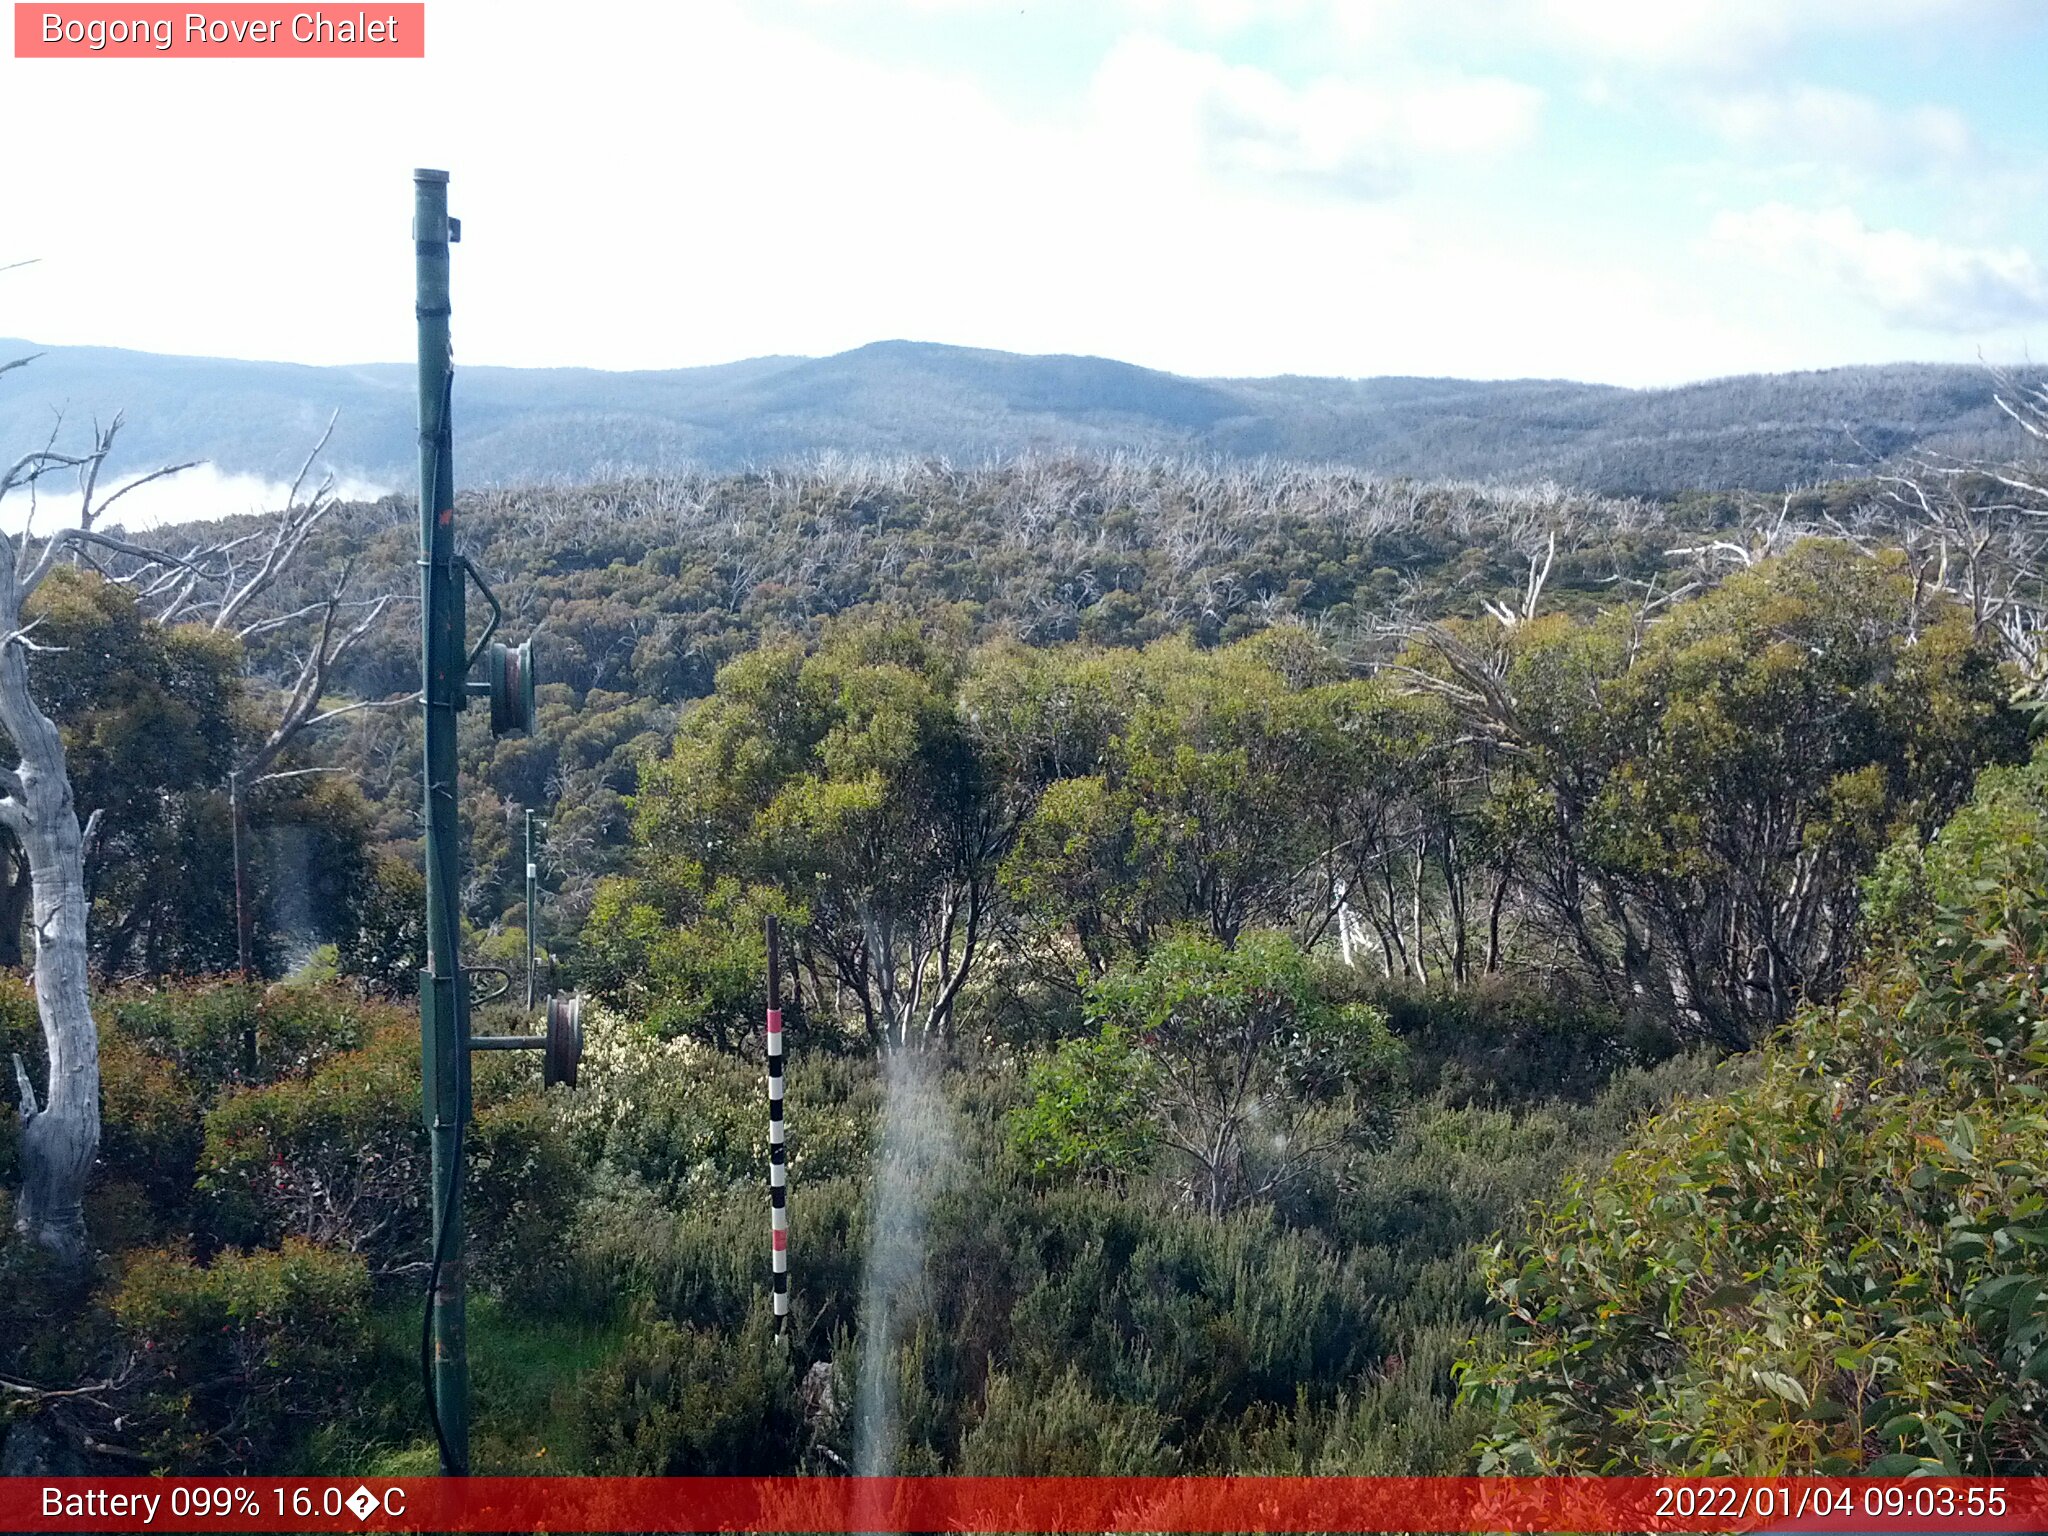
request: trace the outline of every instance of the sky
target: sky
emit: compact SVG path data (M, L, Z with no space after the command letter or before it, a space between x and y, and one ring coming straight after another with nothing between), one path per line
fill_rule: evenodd
M429 0L425 60L0 60L0 137L15 189L0 212L0 277L0 332L41 341L328 364L411 356L410 168L445 167L465 237L454 258L458 362L665 369L768 354L820 355L895 336L1034 353L1086 352L1190 374L1544 376L1652 386L1730 374L1902 360L2010 361L2048 351L2048 8L2028 0L843 0L554 0Z

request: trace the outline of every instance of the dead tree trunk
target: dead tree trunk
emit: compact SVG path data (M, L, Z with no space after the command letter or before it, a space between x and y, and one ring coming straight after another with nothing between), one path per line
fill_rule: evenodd
M31 523L18 535L0 532L0 727L19 759L15 769L0 768L0 819L24 852L29 867L32 976L48 1068L42 1096L18 1054L13 1064L19 1098L21 1189L15 1209L15 1230L70 1270L82 1269L88 1261L83 1198L100 1139L98 1038L88 995L87 902L83 855L88 832L78 821L61 733L37 704L31 688L27 657L38 647L21 615L26 603L66 552L86 545L147 559L150 552L96 531L92 522L119 495L175 469L144 475L96 505L96 485L121 423L117 416L85 454L33 451L0 472L0 498L58 471L76 471L82 490L79 526L55 531L36 546Z
M125 557L131 568L116 579L138 591L162 623L213 612L212 628L243 638L317 615L320 632L288 698L281 721L242 770L237 789L257 783L298 733L327 719L393 701L320 708L333 663L372 628L392 599L345 602L346 573L326 600L275 618L244 623L242 615L272 587L335 503L330 480L302 505L298 493L327 439L309 455L252 569L241 552L261 538L246 534L181 557L137 546L98 531L93 524L123 495L190 464L145 473L96 502L95 490L121 424L118 415L82 454L32 451L0 471L0 499L57 472L76 472L82 493L77 525L34 539L33 510L19 535L0 532L0 728L19 756L16 770L0 769L0 825L12 832L28 862L34 987L47 1057L47 1082L40 1098L25 1062L14 1062L20 1101L22 1185L15 1216L17 1231L69 1267L82 1267L89 1255L83 1218L84 1194L100 1139L98 1037L89 1005L85 852L98 811L81 828L59 730L34 701L27 660L37 646L21 613L36 589L65 553L89 548ZM0 374L22 364L0 361Z
M18 1232L70 1269L83 1267L88 1257L82 1202L99 1141L99 1047L87 990L87 907L83 875L83 835L74 804L62 740L54 723L38 708L31 691L19 614L23 586L14 567L12 541L6 544L0 583L0 726L19 753L19 769L4 774L0 816L19 841L28 858L32 890L31 921L33 983L47 1056L46 1092L39 1103L24 1063L14 1060L22 1120L22 1183L14 1221Z

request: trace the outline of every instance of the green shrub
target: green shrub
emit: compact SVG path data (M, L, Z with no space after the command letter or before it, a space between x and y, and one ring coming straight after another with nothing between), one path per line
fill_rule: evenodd
M228 1241L254 1245L289 1235L365 1254L375 1272L416 1256L424 1235L425 1136L420 1117L420 1059L417 1041L390 1027L359 1050L344 1053L309 1076L230 1096L206 1114L201 1188L212 1197L217 1230Z
M764 1182L698 1196L678 1208L635 1179L602 1169L574 1221L568 1252L570 1299L581 1311L594 1311L621 1297L641 1298L661 1317L680 1325L736 1330L769 1289L768 1202ZM792 1241L792 1310L799 1333L828 1339L836 1327L851 1327L858 1311L865 1237L862 1187L850 1180L792 1183L789 1200Z
M12 1060L19 1054L35 1081L42 1081L45 1058L39 1018L32 990L18 974L0 970L0 1080L8 1085L4 1100L6 1108L0 1112L0 1183L11 1185L15 1177L20 1125Z
M284 979L283 986L318 988L337 985L342 979L338 946L332 942L317 945L304 953Z
M1102 1191L1069 1190L1024 1199L969 1190L947 1196L930 1214L927 1227L935 1236L926 1286L943 1346L967 1354L953 1368L961 1381L978 1382L974 1340L986 1360L1019 1377L1045 1384L1072 1366L1100 1396L1149 1405L1165 1418L1176 1444L1193 1444L1256 1403L1291 1404L1302 1386L1325 1399L1386 1347L1369 1278L1317 1234L1290 1230L1256 1209L1220 1221L1154 1200L1121 1199Z
M416 1026L386 1024L362 1048L329 1057L308 1075L226 1097L206 1115L201 1179L219 1235L238 1244L267 1243L294 1236L360 1253L376 1276L388 1275L417 1262L426 1250L429 1228L429 1157L421 1110L420 1058ZM551 1106L536 1090L530 1061L484 1058L476 1060L472 1120L466 1135L464 1206L477 1261L472 1274L487 1287L532 1283L558 1253L581 1175Z
M1152 1407L1105 1401L1092 1392L1078 1371L1071 1367L1049 1382L1032 1386L998 1371L990 1376L979 1418L963 1440L959 1472L968 1476L1162 1476L1173 1472L1179 1459L1166 1440L1167 1423Z
M370 1007L341 986L292 982L269 985L262 993L257 1013L258 1081L274 1081L305 1074L336 1053L359 1048L375 1029L414 1021L411 1010Z
M177 1065L148 1052L129 1037L103 1026L100 1033L101 1108L100 1177L133 1185L157 1225L188 1218L202 1135L200 1093ZM96 1239L102 1247L120 1248L103 1232Z
M561 1128L554 1095L544 1095L526 1082L510 1088L502 1081L481 1084L475 1115L466 1139L465 1207L473 1242L472 1282L489 1292L519 1299L545 1294L565 1258L569 1229L586 1176ZM500 1079L533 1071L529 1060L501 1062Z
M1424 1101L1394 1115L1389 1134L1347 1149L1300 1198L1212 1218L1137 1181L1124 1190L1038 1178L1009 1145L1028 1076L992 1051L962 1054L933 1070L953 1118L952 1175L929 1191L909 1323L880 1364L897 1388L892 1467L908 1473L1058 1460L1076 1445L1073 1426L1090 1416L1158 1430L1161 1464L1185 1471L1462 1471L1485 1414L1453 1402L1451 1350L1481 1322L1485 1297L1474 1251L1582 1160L1616 1144L1642 1114L1706 1078L1693 1057L1617 1075L1591 1104L1496 1109ZM559 1101L596 1170L568 1235L565 1263L546 1302L555 1317L614 1317L622 1302L681 1334L737 1338L766 1303L769 1277L760 1080L752 1065L689 1043L661 1042L600 1020L583 1096ZM824 1471L854 1455L847 1416L871 1342L860 1336L872 1209L872 1150L848 1133L841 1162L854 1176L821 1177L800 1157L790 1185L793 1324L786 1351L817 1412L783 1470ZM871 1061L817 1056L792 1061L792 1137L834 1114L871 1126L879 1074ZM612 1435L607 1465L664 1465L673 1430L636 1411L624 1416L640 1428ZM826 1415L810 1371L828 1362L836 1413ZM715 1129L692 1138L688 1121L701 1107ZM798 1084L823 1102L799 1116ZM1033 1419L1037 1397L1060 1399Z
M1161 940L1144 959L1109 971L1088 988L1087 1016L1098 1032L1093 1042L1068 1043L1032 1076L1033 1099L1016 1121L1017 1146L1040 1168L1129 1174L1160 1150L1179 1165L1183 1193L1212 1216L1251 1201L1283 1199L1292 1186L1365 1137L1387 1100L1403 1055L1377 1009L1336 999L1312 959L1283 934L1247 933L1230 946L1197 930L1180 930Z
M1524 1244L1495 1256L1488 1278L1508 1326L1509 1355L1466 1373L1468 1399L1498 1415L1485 1455L1492 1468L1705 1473L1889 1471L2032 1473L2048 1470L2042 1377L2048 1363L2048 961L2048 753L2023 768L1988 771L1972 800L1917 858L1890 856L1875 949L1837 1006L1810 1008L1762 1052L1751 1081L1717 1097L1686 1101L1656 1122L1601 1176L1574 1183Z
M666 1039L609 1011L599 1011L586 1024L586 1049L576 1094L564 1100L564 1117L587 1161L602 1161L678 1201L739 1184L758 1189L768 1161L765 1064L683 1038ZM811 1183L865 1173L878 1082L871 1061L793 1051L785 1080L790 1178Z
M368 1278L359 1258L295 1239L274 1250L221 1254L203 1268L175 1250L146 1251L131 1258L110 1303L113 1317L140 1364L137 1401L129 1426L155 1467L184 1474L213 1470L268 1471L284 1465L295 1444L354 1390L356 1374L369 1348Z
M373 1030L405 1021L410 1014L368 1005L339 988L286 983L259 988L231 979L115 992L100 1004L108 1028L177 1067L210 1101L229 1088L301 1076L335 1054L360 1047ZM245 1037L254 1030L257 1066L252 1079L245 1063Z
M102 1000L100 1007L109 1029L175 1066L210 1100L226 1087L245 1083L243 1035L256 1026L261 991L238 981L221 981L118 992Z
M1374 981L1360 984L1360 996L1383 1011L1390 1031L1408 1048L1411 1086L1420 1095L1441 1094L1451 1103L1531 1104L1559 1098L1587 1101L1616 1071L1665 1059L1677 1048L1667 1029L1651 1023L1630 1025L1616 1009L1559 981L1541 989L1525 979L1503 974L1482 978L1475 986L1459 988Z
M102 1363L109 1343L107 1321L93 1289L103 1280L98 1273L83 1278L65 1269L49 1252L16 1234L13 1224L13 1191L0 1189L0 1372L16 1379L47 1383L81 1379ZM18 1412L27 1405L16 1402L11 1408ZM98 1212L89 1204L88 1220ZM0 1427L6 1423L6 1415L0 1412Z
M788 1348L777 1342L766 1311L757 1308L736 1333L679 1327L656 1319L634 1331L617 1357L592 1373L582 1391L581 1415L587 1427L595 1473L638 1476L759 1475L794 1471L800 1455L802 1430Z
M1093 1037L1067 1041L1031 1068L1025 1085L1031 1098L1012 1114L1013 1142L1035 1171L1103 1179L1117 1186L1154 1165L1158 1151L1158 1135L1148 1113L1156 1066L1120 1027L1109 1024Z
M1346 1161L1335 1180L1294 1214L1315 1223L1347 1247L1387 1252L1406 1274L1419 1275L1413 1266L1461 1255L1503 1232L1516 1233L1534 1206L1557 1190L1571 1170L1620 1146L1639 1122L1680 1095L1733 1084L1742 1074L1740 1062L1717 1066L1708 1053L1693 1053L1647 1068L1622 1071L1586 1106L1558 1103L1516 1109L1450 1105L1439 1099L1416 1104L1398 1117L1389 1138ZM1416 1312L1414 1322L1479 1315L1476 1306L1461 1305L1449 1311ZM1477 1272L1467 1266L1462 1283L1472 1285L1471 1302L1479 1300ZM1386 1295L1393 1304L1408 1292L1407 1279Z
M1244 1415L1217 1450L1218 1463L1243 1473L1280 1476L1400 1476L1459 1475L1469 1472L1472 1446L1484 1424L1484 1414L1454 1401L1453 1363L1468 1334L1463 1328L1438 1324L1420 1328L1404 1343L1403 1350L1349 1383L1331 1403L1319 1403L1305 1391L1292 1406L1277 1409L1267 1406Z
M337 946L340 970L371 996L395 999L411 998L417 994L418 974L426 959L425 919L426 891L424 875L411 862L387 853L378 853L370 861L345 900L342 918L346 933Z

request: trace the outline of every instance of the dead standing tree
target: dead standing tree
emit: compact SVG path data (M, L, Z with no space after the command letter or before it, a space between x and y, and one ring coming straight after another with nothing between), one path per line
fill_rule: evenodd
M2040 456L2048 446L2048 386L1994 370L1994 402L2024 433L2034 458L1990 462L1956 459L1927 450L1875 475L1881 504L1890 514L1891 534L1913 565L1917 593L1946 597L1967 609L1977 630L1995 632L2021 675L2020 698L2037 698L2048 685L2048 655L2042 640L2048 633L2048 579L2044 579L2044 556L2048 556L2048 473Z
M13 1062L20 1100L22 1182L14 1220L17 1231L71 1270L87 1262L82 1199L99 1140L99 1045L88 994L87 903L82 855L93 821L80 826L60 730L38 705L31 683L28 657L39 647L22 615L27 602L67 553L93 548L160 563L166 558L97 531L93 525L104 509L127 491L185 466L157 470L96 503L98 480L121 424L118 416L82 455L60 452L50 443L17 459L0 477L0 504L11 492L34 489L46 476L75 472L82 493L80 523L35 539L33 509L19 534L0 531L0 726L19 758L14 769L0 768L0 821L25 853L30 876L34 990L46 1055L45 1094L39 1099L20 1055Z
M260 780L302 731L338 716L403 700L325 707L326 688L337 661L375 625L393 599L349 600L346 570L323 598L288 614L251 620L246 616L289 566L335 503L330 479L302 503L299 494L328 437L324 433L292 485L283 509L267 527L177 556L101 532L96 525L117 501L140 486L193 466L177 464L137 477L101 500L99 482L122 422L116 417L82 454L57 451L55 431L43 448L20 457L0 478L0 503L17 490L31 498L22 532L0 534L0 726L20 758L15 770L0 769L0 821L25 855L31 891L33 981L46 1056L45 1093L39 1098L25 1062L14 1059L22 1122L22 1182L16 1230L70 1268L87 1261L82 1201L99 1138L98 1039L90 1010L85 855L100 813L80 824L60 731L35 701L27 659L38 647L23 609L49 573L69 556L128 587L160 622L199 622L243 640L299 621L314 622L313 640L300 655L276 721L237 773L242 783ZM36 487L48 476L69 472L78 478L79 521L37 540L34 525ZM33 359L0 364L2 374Z

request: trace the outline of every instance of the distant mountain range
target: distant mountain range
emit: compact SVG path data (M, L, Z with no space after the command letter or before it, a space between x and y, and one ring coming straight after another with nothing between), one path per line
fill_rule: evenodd
M649 372L463 367L456 373L457 473L462 484L587 480L622 470L764 466L828 453L933 456L968 463L1035 450L1137 451L1341 462L1384 475L1510 481L1550 480L1611 493L1667 494L1691 488L1773 490L1840 476L1856 465L1921 446L1963 453L2010 454L2017 445L1992 402L1992 379L1979 367L1908 364L1732 378L1655 391L1547 380L1479 381L1398 377L1195 379L1088 356L1036 356L889 340L825 358L766 357L711 367ZM41 441L58 407L73 421L127 413L119 467L136 470L171 459L208 458L223 472L287 479L336 410L331 463L364 482L406 488L415 478L413 368L403 364L319 367L0 341L0 361L43 349L37 363L0 381L0 453Z

